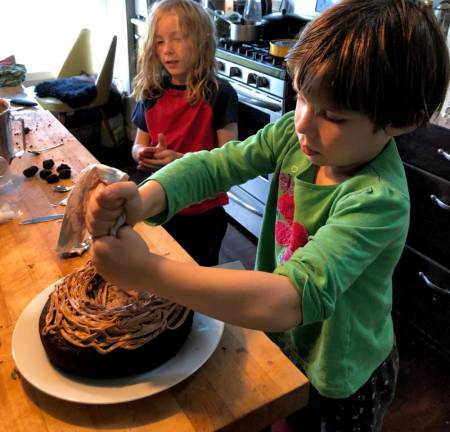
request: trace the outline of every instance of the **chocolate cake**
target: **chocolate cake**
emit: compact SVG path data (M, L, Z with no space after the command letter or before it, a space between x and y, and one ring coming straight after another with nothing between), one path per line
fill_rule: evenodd
M92 263L88 262L86 266L68 275L58 283L45 304L40 316L39 325L40 337L49 360L55 366L66 372L93 378L110 378L126 376L147 371L159 366L175 355L187 338L193 321L193 311L167 300L146 292L123 291L105 280L97 273Z

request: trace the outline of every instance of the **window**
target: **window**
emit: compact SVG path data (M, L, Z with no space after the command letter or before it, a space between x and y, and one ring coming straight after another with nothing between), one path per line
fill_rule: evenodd
M1 21L0 34L1 38L0 51L0 60L10 55L15 55L16 62L24 64L27 69L28 77L44 77L50 73L55 76L58 72L64 59L78 35L81 28L89 28L95 31L109 31L109 22L107 0L3 0L1 8Z

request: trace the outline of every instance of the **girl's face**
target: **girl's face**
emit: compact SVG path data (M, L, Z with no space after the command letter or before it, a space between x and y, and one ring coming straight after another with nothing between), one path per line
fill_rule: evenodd
M324 172L331 182L338 183L353 175L356 170L377 156L382 150L390 138L385 130L374 131L374 125L368 117L358 112L352 111L336 110L324 103L307 101L302 94L298 92L295 113L295 126L301 149L314 165L319 166L319 171Z
M186 84L187 73L192 66L192 45L187 37L181 33L178 16L174 13L170 13L162 16L157 22L155 34L155 44L156 52L160 61L171 77L172 83L178 85L182 85Z

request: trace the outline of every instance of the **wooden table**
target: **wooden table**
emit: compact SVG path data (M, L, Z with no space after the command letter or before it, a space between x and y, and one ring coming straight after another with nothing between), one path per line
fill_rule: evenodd
M24 308L38 293L65 274L82 265L89 258L89 252L79 258L61 260L54 251L61 221L55 221L31 225L18 225L20 220L45 214L61 212L61 208L54 208L49 205L61 199L62 195L52 191L52 187L37 176L27 180L22 174L23 169L34 164L42 167L42 160L51 158L58 164L64 162L72 167L74 176L89 163L96 162L91 154L47 111L28 111L20 113L30 131L26 138L28 145L36 149L63 139L63 146L36 156L28 153L12 162L12 182L0 190L0 207L6 202L22 213L18 219L0 225L0 430L15 432L111 430L174 432L191 431L258 431L307 404L308 381L263 333L227 325L218 347L210 359L195 373L177 385L160 393L137 401L111 405L92 405L72 403L49 396L29 384L16 373L11 353L11 336L16 322ZM185 251L160 227L151 227L141 224L137 228L153 251L181 262L192 261ZM21 137L15 134L15 141L20 142ZM70 179L59 183L72 184Z

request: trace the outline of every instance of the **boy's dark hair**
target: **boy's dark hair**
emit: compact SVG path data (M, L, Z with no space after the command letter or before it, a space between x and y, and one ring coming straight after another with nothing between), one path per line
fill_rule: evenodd
M432 13L422 9L408 0L344 0L323 13L306 27L288 56L288 68L293 80L293 86L307 98L324 97L336 108L358 111L368 116L378 129L389 125L394 127L423 126L444 101L449 79L449 55L444 37Z

